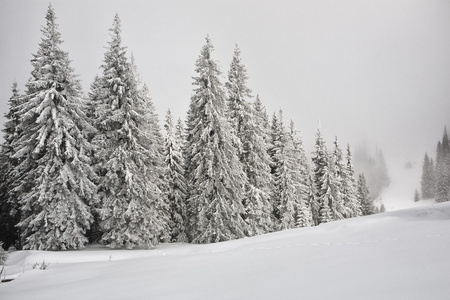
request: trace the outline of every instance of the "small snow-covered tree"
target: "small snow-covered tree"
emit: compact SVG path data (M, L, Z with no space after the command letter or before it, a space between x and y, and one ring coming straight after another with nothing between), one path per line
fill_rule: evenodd
M420 196L418 191L416 188L414 195L414 202L416 202L420 201Z
M111 247L124 247L131 248L138 245L151 246L157 244L162 235L166 230L167 224L160 218L168 215L162 208L167 208L161 188L163 159L161 154L162 146L162 139L158 126L154 108L145 86L140 88L138 75L133 64L129 63L126 53L126 48L122 46L120 18L116 14L111 30L111 40L107 49L102 67L103 74L101 79L97 79L92 92L97 98L94 112L95 122L98 132L93 141L98 148L95 156L97 172L99 176L99 191L100 201L99 210L100 226L103 233L102 242Z
M186 181L184 175L184 170L181 149L182 140L181 139L180 126L176 127L174 125L173 118L170 110L168 110L166 116L164 127L166 131L166 135L164 144L165 166L165 174L164 179L167 185L167 195L170 207L170 220L169 224L170 228L172 242L187 242L186 230L185 226L186 218L186 207L185 203L186 199L187 189Z
M235 133L238 139L236 150L240 161L247 178L244 188L245 194L243 203L245 211L244 218L248 226L247 236L261 234L270 231L272 226L271 216L272 208L270 201L270 186L271 182L269 165L270 159L267 153L268 147L264 138L264 129L261 125L261 121L259 117L249 101L251 97L251 91L246 85L247 79L246 70L241 60L239 48L236 46L233 58L228 75L228 82L225 84L228 92L227 102L228 110L228 117Z
M20 135L13 144L14 156L21 163L14 169L23 182L15 188L20 193L19 200L22 217L20 224L25 249L57 250L59 249L82 248L87 241L85 234L92 222L92 216L89 207L96 200L95 185L91 180L94 174L89 155L91 147L85 135L94 130L89 124L84 113L85 103L80 97L81 93L80 85L69 63L68 53L59 48L62 42L52 5L50 5L46 15L46 26L42 28L43 37L38 50L31 62L33 67L25 96L19 111L21 122L19 126Z
M247 225L242 216L246 213L243 205L244 193L244 186L247 179L240 163L234 143L237 139L232 128L227 119L225 97L222 85L219 79L220 71L216 62L212 59L211 55L214 48L208 35L199 57L196 62L196 70L197 76L194 77L194 93L191 99L187 120L185 156L186 162L186 174L189 192L188 199L189 236L191 241L195 243L207 243L224 241L244 237L247 230Z
M375 212L375 208L372 201L365 177L364 173L360 173L358 177L357 188L357 194L358 200L361 204L361 208L363 216L374 214Z

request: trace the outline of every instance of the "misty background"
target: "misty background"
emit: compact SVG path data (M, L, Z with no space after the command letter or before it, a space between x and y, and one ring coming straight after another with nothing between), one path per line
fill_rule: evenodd
M319 122L329 147L337 134L343 149L348 142L354 148L364 143L371 149L381 148L387 161L393 160L412 161L420 166L425 152L435 155L436 142L440 139L445 125L450 126L450 0L369 0L337 1L333 0L305 1L230 0L224 1L191 0L145 1L82 1L52 0L63 42L62 48L69 53L72 65L81 80L86 94L101 65L114 15L118 13L122 21L122 38L128 54L133 53L140 73L149 88L161 122L169 107L175 117L185 119L190 99L196 59L208 33L215 47L214 58L219 61L225 82L235 45L239 45L243 62L246 66L253 95L259 94L270 115L283 108L286 125L293 118L308 152L312 151ZM0 0L0 111L2 128L13 81L17 81L22 93L30 76L32 53L36 52L42 35L40 29L45 23L45 15L49 2L40 0L26 1Z

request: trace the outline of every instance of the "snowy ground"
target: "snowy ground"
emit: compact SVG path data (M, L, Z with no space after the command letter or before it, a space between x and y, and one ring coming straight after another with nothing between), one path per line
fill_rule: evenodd
M450 259L448 253L450 246L450 203L444 203L329 223L315 227L292 230L246 239L207 245L193 245L185 244L161 245L152 250L114 250L93 247L82 251L46 252L38 251L19 251L11 254L6 266L6 278L16 278L10 282L0 284L0 299L206 299L448 299L450 292ZM49 263L47 270L32 269L33 264L44 262Z
M414 207L426 206L435 203L433 199L425 199L418 202L414 202L414 195L416 188L420 194L420 185L422 169L422 165L414 161L409 167L406 167L408 160L396 159L398 160L389 161L388 166L390 181L391 181L389 187L383 191L380 198L376 200L375 204L379 207L381 202L385 204L386 211L391 211Z
M90 247L81 251L46 252L42 251L20 251L11 253L6 265L6 277L15 280L0 284L0 299L97 299L327 299L450 299L450 260L448 252L450 248L450 203L436 204L431 201L413 202L414 190L420 179L418 168L408 169L400 166L395 172L391 171L391 188L384 192L382 198L389 212L372 216L339 221L310 228L302 228L234 241L207 245L173 244L159 246L151 250L114 250L98 247ZM48 266L47 270L33 269L33 265L45 262ZM417 206L409 209L401 208Z

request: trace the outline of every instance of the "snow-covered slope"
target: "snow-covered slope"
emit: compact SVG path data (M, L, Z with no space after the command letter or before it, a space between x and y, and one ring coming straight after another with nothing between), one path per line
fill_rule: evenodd
M418 207L435 203L434 199L424 199L414 203L414 195L416 188L420 194L420 184L422 168L420 164L414 162L408 167L406 167L407 160L403 159L398 159L394 160L390 160L388 165L390 180L391 181L389 187L384 190L379 198L374 203L379 207L381 203L384 203L386 211L390 211L414 207Z
M0 299L218 299L447 299L450 294L450 257L450 203L443 203L385 213L377 215L334 222L311 228L303 228L222 243L206 245L177 244L161 245L151 250L115 250L93 247L80 251L49 252L35 251L20 251L10 254L6 267L6 278L16 278L10 282L0 284ZM32 269L33 264L45 261L50 264L46 270Z

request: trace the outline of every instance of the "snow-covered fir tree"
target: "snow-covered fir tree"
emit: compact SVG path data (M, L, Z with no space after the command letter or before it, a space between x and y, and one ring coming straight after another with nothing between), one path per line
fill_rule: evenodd
M14 152L13 145L19 134L18 127L20 123L20 116L17 112L20 105L21 98L17 86L17 82L14 82L12 88L12 95L8 101L9 111L5 115L6 121L3 128L4 138L4 142L1 146L0 153L0 168L2 171L0 174L0 220L0 235L6 248L12 245L18 246L19 238L18 228L16 226L20 220L20 215L19 204L17 201L17 193L13 190L19 181L14 171L15 167L20 163L17 159L13 158Z
M271 142L271 131L270 120L265 107L260 99L259 95L256 95L255 100L253 103L253 107L255 115L256 121L256 122L261 129L261 135L264 142L267 146L269 148L270 148Z
M137 69L133 54L131 56L131 68L133 76L131 77L136 80L138 88L138 93L143 100L144 116L145 121L141 125L141 130L147 134L147 141L151 142L147 143L150 156L151 164L150 172L147 178L153 181L162 193L160 197L156 198L156 203L157 218L152 220L152 226L160 228L159 237L159 242L166 242L170 241L171 233L169 225L169 221L171 216L170 209L170 202L167 196L168 184L164 178L165 166L164 159L164 140L159 123L159 117L150 95L149 89L146 83L143 83Z
M301 138L299 137L293 121L291 120L289 128L288 137L289 140L287 149L290 163L290 170L296 190L296 195L295 208L294 206L296 227L304 227L311 226L313 222L311 210L310 195L310 167L303 145Z
M375 155L373 155L368 151L367 145L363 144L356 148L354 158L355 172L358 174L364 172L371 194L374 199L378 198L383 189L389 186L390 180L387 167L382 150L379 148L375 148Z
M357 196L358 200L361 204L361 208L363 216L374 214L375 212L375 208L372 200L364 173L360 173L358 177L357 186Z
M268 147L264 138L264 129L261 124L259 117L249 101L251 97L251 91L246 85L248 79L245 67L241 60L239 48L236 46L233 58L228 75L228 82L225 84L228 92L227 102L228 110L228 118L238 139L236 147L239 159L243 166L247 179L245 183L245 194L243 203L245 210L244 218L248 225L248 236L260 234L270 231L272 226L271 213L272 215L272 206L270 200L271 187L270 166L269 168L270 159L267 152Z
M436 202L444 202L450 200L450 147L449 140L446 127L442 139L438 144L437 148L436 161L436 194L435 196Z
M183 156L182 158L181 145L182 142L181 137L180 126L175 127L171 113L168 109L164 126L166 133L164 145L165 167L164 181L165 180L167 184L167 195L170 206L170 221L169 223L172 242L187 242L186 227L186 206L185 204L187 192L187 187L184 175Z
M189 192L188 199L189 238L194 243L207 243L224 241L244 237L247 231L247 224L242 217L245 213L243 202L245 194L244 185L247 180L233 143L237 140L233 130L226 117L226 100L222 85L219 79L221 73L217 64L211 57L214 48L208 35L199 57L196 62L196 70L197 76L194 77L194 93L191 100L187 118L186 145L185 149L186 171Z
M352 161L352 156L350 146L348 143L347 148L346 161L347 161L346 165L341 175L342 180L341 183L343 202L347 210L346 218L362 216L361 204L358 200L357 193L357 184L355 176L355 173Z
M421 194L423 199L428 199L433 198L435 197L436 189L436 183L435 168L433 159L429 157L427 153L425 153L424 159L422 167L421 184Z
M50 5L46 15L46 25L42 30L43 36L37 53L33 55L31 78L27 84L27 89L24 101L20 108L21 122L19 126L20 135L13 145L16 159L20 161L15 171L21 177L22 183L15 188L20 194L19 198L21 213L21 222L19 223L24 241L23 249L33 249L50 250L83 248L87 240L85 235L93 219L89 207L96 199L95 186L91 179L93 175L89 154L91 147L84 135L94 130L89 124L84 113L84 101L80 98L81 92L80 85L69 63L68 54L60 48L62 42L52 5Z
M159 184L162 179L162 140L155 118L154 108L146 88L139 89L139 80L133 65L128 60L126 54L126 48L122 46L120 18L116 15L110 32L111 40L104 56L103 72L101 80L97 80L93 93L97 96L94 114L98 134L92 139L98 148L95 157L97 163L96 167L99 177L99 191L100 203L99 208L100 226L103 233L102 242L111 247L124 247L131 248L138 245L152 246L156 244L167 225L159 216L159 209L166 206Z
M344 218L338 202L340 198L338 187L335 176L330 156L320 130L319 128L316 135L315 151L313 159L314 165L314 178L316 197L319 206L318 217L319 223L324 223Z
M343 154L341 149L339 143L337 135L333 144L334 146L333 151L331 155L331 165L333 170L333 174L335 179L336 189L336 198L334 202L334 209L339 212L340 215L344 218L349 215L349 208L345 206L344 194L344 187L348 179L347 177L345 165L343 159Z
M278 116L274 114L272 120L272 146L269 150L271 161L271 173L273 177L274 187L274 215L276 220L275 229L280 230L288 229L296 227L296 208L300 200L301 180L299 177L298 161L295 156L293 141L289 133L284 127L282 110L280 110Z

